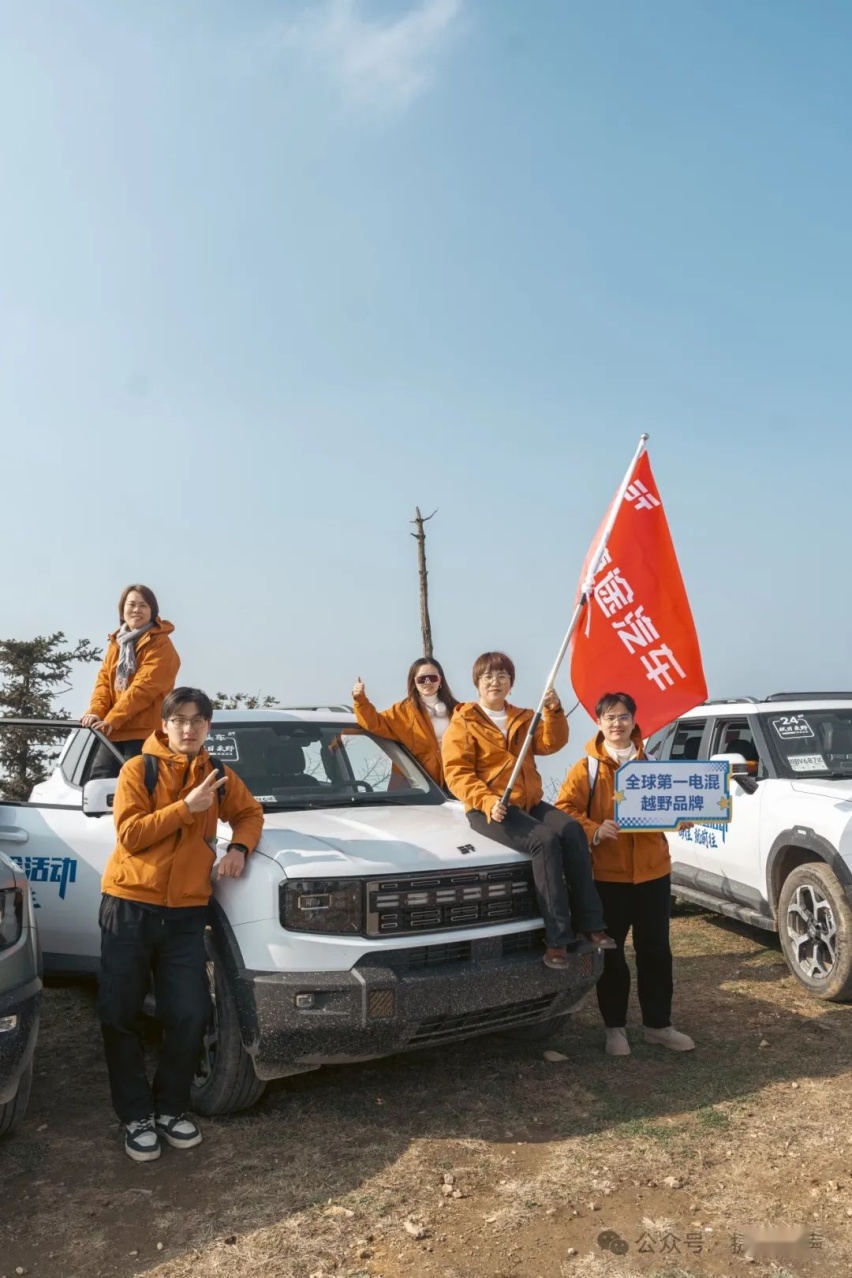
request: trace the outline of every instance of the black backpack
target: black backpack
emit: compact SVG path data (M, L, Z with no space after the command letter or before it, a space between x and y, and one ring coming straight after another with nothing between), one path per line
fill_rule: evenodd
M149 797L153 796L157 783L159 771L159 761L158 757L150 754L142 753L144 764L144 784ZM225 765L219 757L209 756L213 768L220 780L225 776ZM224 793L225 787L221 785L217 791L218 802L220 806Z

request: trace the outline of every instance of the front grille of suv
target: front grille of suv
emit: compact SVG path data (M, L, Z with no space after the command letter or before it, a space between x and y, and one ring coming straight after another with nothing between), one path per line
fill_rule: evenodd
M441 1016L421 1021L414 1035L408 1040L407 1046L424 1046L459 1037L466 1033L504 1028L540 1020L559 995L548 994L538 998L455 1016Z
M530 866L524 862L507 866L439 872L433 875L415 874L370 881L366 884L368 936L407 935L489 925L535 917L538 913Z

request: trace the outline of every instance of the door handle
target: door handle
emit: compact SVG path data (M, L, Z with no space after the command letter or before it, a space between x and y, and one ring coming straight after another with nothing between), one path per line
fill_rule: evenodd
M29 837L27 832L20 829L8 827L0 827L0 840L8 842L22 844L27 842Z

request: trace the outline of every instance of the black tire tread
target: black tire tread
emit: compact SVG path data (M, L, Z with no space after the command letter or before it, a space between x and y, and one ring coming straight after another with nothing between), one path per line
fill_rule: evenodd
M265 1081L257 1078L251 1058L243 1047L234 997L213 943L208 940L208 952L213 964L216 992L217 1038L216 1059L211 1077L201 1086L192 1085L192 1104L195 1112L208 1116L228 1114L249 1108L259 1099L265 1089Z
M31 1061L20 1075L17 1092L11 1100L0 1106L0 1136L10 1135L23 1120L27 1109L31 1089L33 1074Z
M796 867L785 879L779 894L777 912L779 935L783 952L792 972L808 992L826 1001L843 1002L852 1000L852 912L841 884L829 866L823 862L815 860ZM796 972L788 955L785 922L788 903L796 888L809 880L816 880L831 901L837 924L838 937L836 970L824 984L809 984Z

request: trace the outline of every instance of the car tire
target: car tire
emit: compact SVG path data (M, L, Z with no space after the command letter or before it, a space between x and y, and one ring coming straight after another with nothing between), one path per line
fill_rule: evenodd
M790 873L782 885L778 903L778 928L783 952L788 965L801 984L816 997L830 1001L845 1001L852 998L852 911L839 881L833 872L824 862L816 861L799 866Z
M33 1077L32 1062L24 1070L19 1079L17 1092L13 1098L0 1106L0 1137L11 1133L23 1120L27 1109Z
M193 1082L191 1097L193 1111L203 1115L222 1115L246 1109L255 1103L263 1093L266 1084L256 1076L251 1058L243 1046L234 995L213 942L207 935L208 962L207 969L213 1008L213 1020L205 1041L198 1072Z

